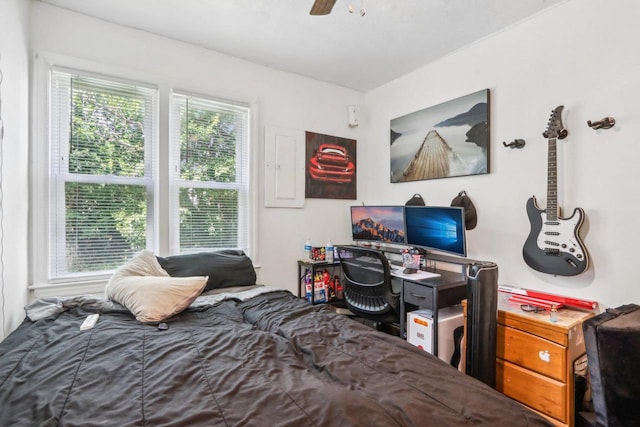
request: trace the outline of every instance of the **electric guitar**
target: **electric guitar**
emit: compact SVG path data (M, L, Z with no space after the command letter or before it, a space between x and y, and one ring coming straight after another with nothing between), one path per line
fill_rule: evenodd
M585 247L579 236L580 228L584 219L584 211L580 208L576 208L570 218L563 218L559 216L559 208L557 204L557 165L556 140L565 138L568 133L561 122L561 114L564 107L561 105L554 109L549 120L547 129L542 135L548 139L548 172L547 205L544 210L538 207L534 196L527 201L526 209L530 223L531 230L523 248L523 257L528 266L540 272L556 275L569 276L580 274L588 268L589 258Z

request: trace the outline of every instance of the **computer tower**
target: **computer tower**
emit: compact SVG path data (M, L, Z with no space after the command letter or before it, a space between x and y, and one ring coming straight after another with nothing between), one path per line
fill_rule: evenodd
M438 336L438 357L450 365L455 348L454 331L459 327L463 326L464 321L462 309L460 305L442 308L438 312L438 322L437 326ZM433 313L431 310L423 309L407 313L407 341L412 344L434 355L433 342ZM461 367L458 364L456 368Z
M494 388L496 377L496 352L497 316L498 266L492 262L477 262L468 266L467 295L467 325L466 348L466 373Z

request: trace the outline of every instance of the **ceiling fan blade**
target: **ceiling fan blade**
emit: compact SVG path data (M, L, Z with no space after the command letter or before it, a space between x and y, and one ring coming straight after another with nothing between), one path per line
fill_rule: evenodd
M311 15L326 15L330 13L333 7L337 0L315 0L310 12Z

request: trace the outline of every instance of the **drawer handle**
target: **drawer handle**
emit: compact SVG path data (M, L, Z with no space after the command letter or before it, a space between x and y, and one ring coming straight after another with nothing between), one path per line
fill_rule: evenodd
M426 296L418 294L412 293L409 294L412 296L418 298L425 299L426 297Z
M538 355L541 360L545 362L550 363L551 359L550 354L548 350L541 350Z

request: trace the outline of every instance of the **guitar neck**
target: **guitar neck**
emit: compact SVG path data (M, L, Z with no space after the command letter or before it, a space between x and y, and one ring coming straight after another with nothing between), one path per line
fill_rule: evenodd
M557 159L556 138L550 138L548 141L548 170L547 193L546 211L547 221L557 221L558 214L557 197Z

